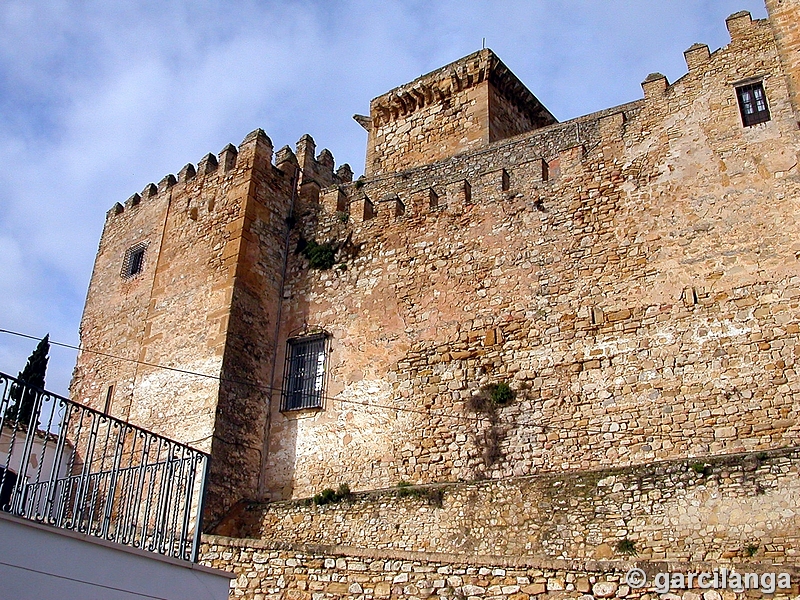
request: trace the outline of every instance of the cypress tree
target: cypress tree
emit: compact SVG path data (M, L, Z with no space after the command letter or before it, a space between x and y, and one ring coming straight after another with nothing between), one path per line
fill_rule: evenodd
M45 375L48 361L49 345L49 333L39 343L29 358L25 367L19 374L17 379L26 385L12 384L9 394L10 399L14 402L6 411L6 418L17 421L23 425L28 425L36 405L37 397L36 389L44 389L45 383ZM33 424L38 427L38 422Z

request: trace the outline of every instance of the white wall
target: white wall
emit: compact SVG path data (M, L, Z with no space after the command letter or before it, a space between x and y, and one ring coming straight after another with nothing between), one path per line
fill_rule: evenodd
M228 600L230 574L220 571L99 540L85 535L41 525L0 512L0 600L122 600L143 599L176 600Z

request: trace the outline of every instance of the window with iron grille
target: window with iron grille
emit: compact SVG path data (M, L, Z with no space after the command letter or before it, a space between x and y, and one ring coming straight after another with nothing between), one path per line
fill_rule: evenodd
M763 82L759 81L746 85L740 86L736 88L737 95L742 121L744 126L750 126L769 121L771 118L763 86Z
M290 339L287 344L283 391L281 411L311 408L321 408L323 404L327 361L327 335L323 333L314 335Z
M141 242L132 246L126 250L121 271L121 276L126 279L134 276L143 271L144 265L144 258L147 245L145 242Z

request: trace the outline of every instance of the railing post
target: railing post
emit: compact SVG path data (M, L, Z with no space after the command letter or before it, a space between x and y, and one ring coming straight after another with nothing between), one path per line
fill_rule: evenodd
M203 455L203 462L202 477L200 485L199 501L197 509L196 524L193 539L191 557L191 562L197 562L199 553L199 549L202 531L202 523L206 497L206 489L209 470L210 459L210 455Z

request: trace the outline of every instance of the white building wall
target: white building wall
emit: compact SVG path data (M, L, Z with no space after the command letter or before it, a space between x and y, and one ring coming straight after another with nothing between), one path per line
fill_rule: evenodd
M29 600L120 600L146 599L171 600L228 600L229 582L233 576L221 571L190 563L167 558L72 532L41 525L11 516L0 512L0 599Z

